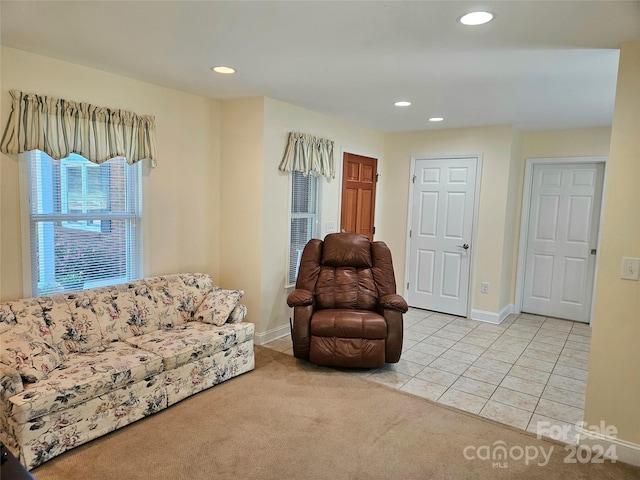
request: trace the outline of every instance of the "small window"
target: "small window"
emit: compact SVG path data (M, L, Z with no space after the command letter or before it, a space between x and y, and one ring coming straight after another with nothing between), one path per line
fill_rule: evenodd
M308 241L317 236L319 193L319 183L317 177L310 175L305 176L302 172L293 171L291 177L291 208L290 241L287 276L287 286L293 286L296 282L301 255Z
M142 239L141 216L141 175L139 163L129 166L122 157L112 159L100 165L90 162L79 155L73 154L61 160L54 160L43 152L36 150L20 155L21 161L25 161L29 197L22 200L28 205L30 268L25 274L31 279L31 294L35 296L125 282L141 277Z

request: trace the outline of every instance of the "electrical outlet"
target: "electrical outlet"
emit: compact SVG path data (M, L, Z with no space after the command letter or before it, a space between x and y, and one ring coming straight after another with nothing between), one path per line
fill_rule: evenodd
M640 258L627 257L623 257L622 266L621 278L623 279L639 281L640 277Z
M489 283L487 282L482 282L481 285L481 293L487 294L488 292L489 294Z

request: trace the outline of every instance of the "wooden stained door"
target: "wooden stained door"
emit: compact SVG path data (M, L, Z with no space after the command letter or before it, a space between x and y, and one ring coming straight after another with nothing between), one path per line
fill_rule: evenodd
M375 205L377 174L377 159L349 153L344 153L343 160L342 195L341 221L340 223L341 231L366 235L371 241L375 232L374 220L375 216Z

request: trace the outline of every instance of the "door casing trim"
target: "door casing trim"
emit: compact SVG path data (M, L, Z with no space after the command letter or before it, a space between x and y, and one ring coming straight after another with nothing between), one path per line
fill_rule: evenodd
M526 158L525 163L525 170L520 225L516 283L514 309L515 314L521 314L524 297L524 282L528 227L530 215L533 173L534 165L550 165L604 163L604 172L599 223L597 237L597 243L598 249L601 243L602 222L604 209L608 156L586 156L584 157ZM592 325L595 295L597 288L597 280L600 255L596 255L593 287L589 325Z
M408 296L406 286L409 280L410 245L411 241L410 234L412 218L414 184L411 179L415 173L415 165L417 160L445 160L462 159L467 158L476 160L476 172L474 202L471 238L470 266L467 298L466 317L470 318L473 303L472 288L475 271L475 252L474 248L477 238L477 222L479 214L480 192L482 173L482 154L477 154L433 155L412 155L410 159L411 163L410 167L408 201L407 219L405 253L405 267L404 280L402 286L402 290L406 299Z

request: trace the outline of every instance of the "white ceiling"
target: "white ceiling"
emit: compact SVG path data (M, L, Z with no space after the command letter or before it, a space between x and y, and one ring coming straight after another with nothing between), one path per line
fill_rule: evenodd
M384 132L505 124L528 130L606 126L611 124L620 43L640 39L640 1L425 1L325 2L119 1L1 1L1 44L208 97L223 99L247 96L267 96ZM495 21L483 26L465 27L455 21L463 14L482 7L496 14ZM238 69L234 76L214 75L209 68L222 63ZM394 100L413 101L411 108L393 107ZM430 116L446 117L439 125L427 121Z

